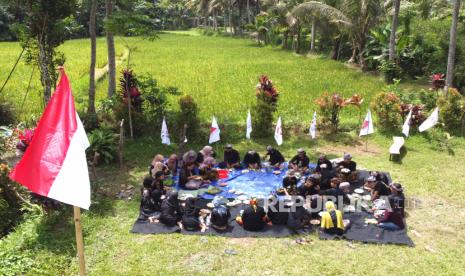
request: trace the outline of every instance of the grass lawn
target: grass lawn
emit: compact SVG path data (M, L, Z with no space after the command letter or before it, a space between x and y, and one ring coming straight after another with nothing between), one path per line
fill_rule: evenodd
M393 179L404 184L407 196L415 199L416 207L407 210L409 233L416 246L412 248L400 246L370 245L358 243L348 247L348 241L320 241L315 233L308 236L314 243L310 245L295 245L294 238L275 238L237 239L178 235L135 235L128 232L138 215L139 201L138 192L148 164L156 152L167 154L175 150L175 146L161 148L158 138L146 138L126 143L125 168L121 170L114 166L98 168L100 192L94 196L91 210L83 213L82 221L84 229L87 268L90 275L232 275L279 275L316 273L334 275L372 274L463 275L465 250L464 171L465 139L453 138L454 155L439 150L428 135L414 135L406 141L407 153L401 162L390 162L387 152L392 137L378 133L370 137L369 151L365 153L363 141L358 140L355 131L343 135L314 140L302 135L286 135L284 144L280 149L289 159L298 147L305 147L315 163L317 154L324 152L330 157L340 156L345 152L351 152L360 167L391 172ZM347 95L357 91L368 99L385 86L380 79L347 69L344 65L321 58L306 58L276 49L255 47L247 40L167 34L152 42L144 41L139 44L133 62L136 72L149 72L164 85L179 86L184 93L190 93L198 100L202 118L207 120L213 113L221 120L242 121L246 110L254 100L254 86L260 73L268 73L282 93L279 109L285 120L308 121L314 107L313 101L323 90L338 91ZM59 275L77 274L78 269L75 249L71 207L68 212L29 220L16 231L0 242L0 274ZM251 147L263 151L267 144L275 144L271 139L235 143L242 153ZM136 196L128 200L115 199L115 193L128 185L134 185ZM69 69L84 82L87 65L79 63L83 70L81 74ZM351 121L357 112L348 109L343 121ZM239 254L230 257L224 253L224 249L235 249ZM100 82L98 92L105 93L105 83ZM65 43L65 49L69 44L85 42L80 40ZM188 145L198 150L202 145Z

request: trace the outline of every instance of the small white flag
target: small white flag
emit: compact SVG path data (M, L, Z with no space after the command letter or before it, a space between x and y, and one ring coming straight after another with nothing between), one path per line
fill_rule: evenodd
M311 135L312 139L315 139L316 137L316 132L317 130L316 125L317 119L317 115L316 110L313 115L313 117L309 131L310 137Z
M246 138L249 139L251 138L250 133L251 135L252 129L252 121L250 111L249 109L246 122L247 127L246 128Z
M433 127L438 123L439 117L439 110L437 106L435 109L427 119L420 125L419 130L421 132Z
M368 112L362 125L359 136L369 135L370 134L374 133L373 120L372 122L371 112L369 109Z
M402 128L402 133L407 137L409 136L410 122L412 114L412 108L411 108L407 116Z
M281 145L283 143L282 130L282 123L281 116L279 116L275 130L274 138L275 138L277 145Z
M213 115L212 122L210 130L210 134L209 141L210 144L216 142L220 140L220 129L218 125L215 117Z
M168 130L165 118L164 116L163 119L161 131L161 138L162 144L170 145L170 139Z

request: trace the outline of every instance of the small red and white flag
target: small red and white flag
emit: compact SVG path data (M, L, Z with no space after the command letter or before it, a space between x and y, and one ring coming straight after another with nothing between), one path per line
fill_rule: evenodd
M363 136L368 135L374 133L373 120L372 122L371 112L369 109L368 112L365 118L361 128L359 136Z
M220 129L217 122L215 117L213 115L210 131L209 143L211 144L215 142L220 141Z
M275 131L274 137L277 144L277 145L281 145L283 143L282 130L282 123L281 116L279 116L276 126Z
M429 117L419 126L419 131L422 132L423 132L433 127L438 123L439 119L439 111L438 107L436 107Z
M89 142L81 121L76 111L69 81L64 71L62 71L61 79L42 116L35 131L32 141L22 158L10 174L11 179L25 186L35 193L47 197L72 205L86 209L90 208L90 184L85 150L89 147Z

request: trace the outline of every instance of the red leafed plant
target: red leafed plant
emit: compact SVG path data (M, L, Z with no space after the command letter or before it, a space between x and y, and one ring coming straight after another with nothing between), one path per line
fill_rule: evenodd
M259 82L256 87L256 94L257 98L262 97L265 101L269 103L269 104L276 105L278 99L279 93L274 86L272 81L265 75L261 75L259 78Z
M18 134L19 141L17 142L16 147L17 149L24 153L31 142L33 138L35 129L24 129L24 131L22 131L18 129L15 130Z
M433 87L433 88L438 89L443 89L445 85L445 74L440 73L436 73L431 76L431 83Z
M425 120L425 116L423 112L424 110L424 105L422 104L409 104L403 103L400 105L401 109L401 114L405 120L407 116L411 109L412 110L412 114L409 125L412 126L418 126Z
M343 97L336 93L331 94L330 96L328 92L324 92L321 97L317 98L315 102L320 108L320 112L322 119L323 123L327 123L329 122L332 126L334 132L337 132L339 124L339 115L341 110L345 106L347 101Z

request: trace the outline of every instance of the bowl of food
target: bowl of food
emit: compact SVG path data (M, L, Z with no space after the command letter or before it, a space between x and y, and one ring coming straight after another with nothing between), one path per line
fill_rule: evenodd
M364 190L362 188L358 188L353 191L358 194L363 194L364 192Z
M316 219L312 219L311 221L310 219L310 224L313 225L319 225L320 224L320 220Z

